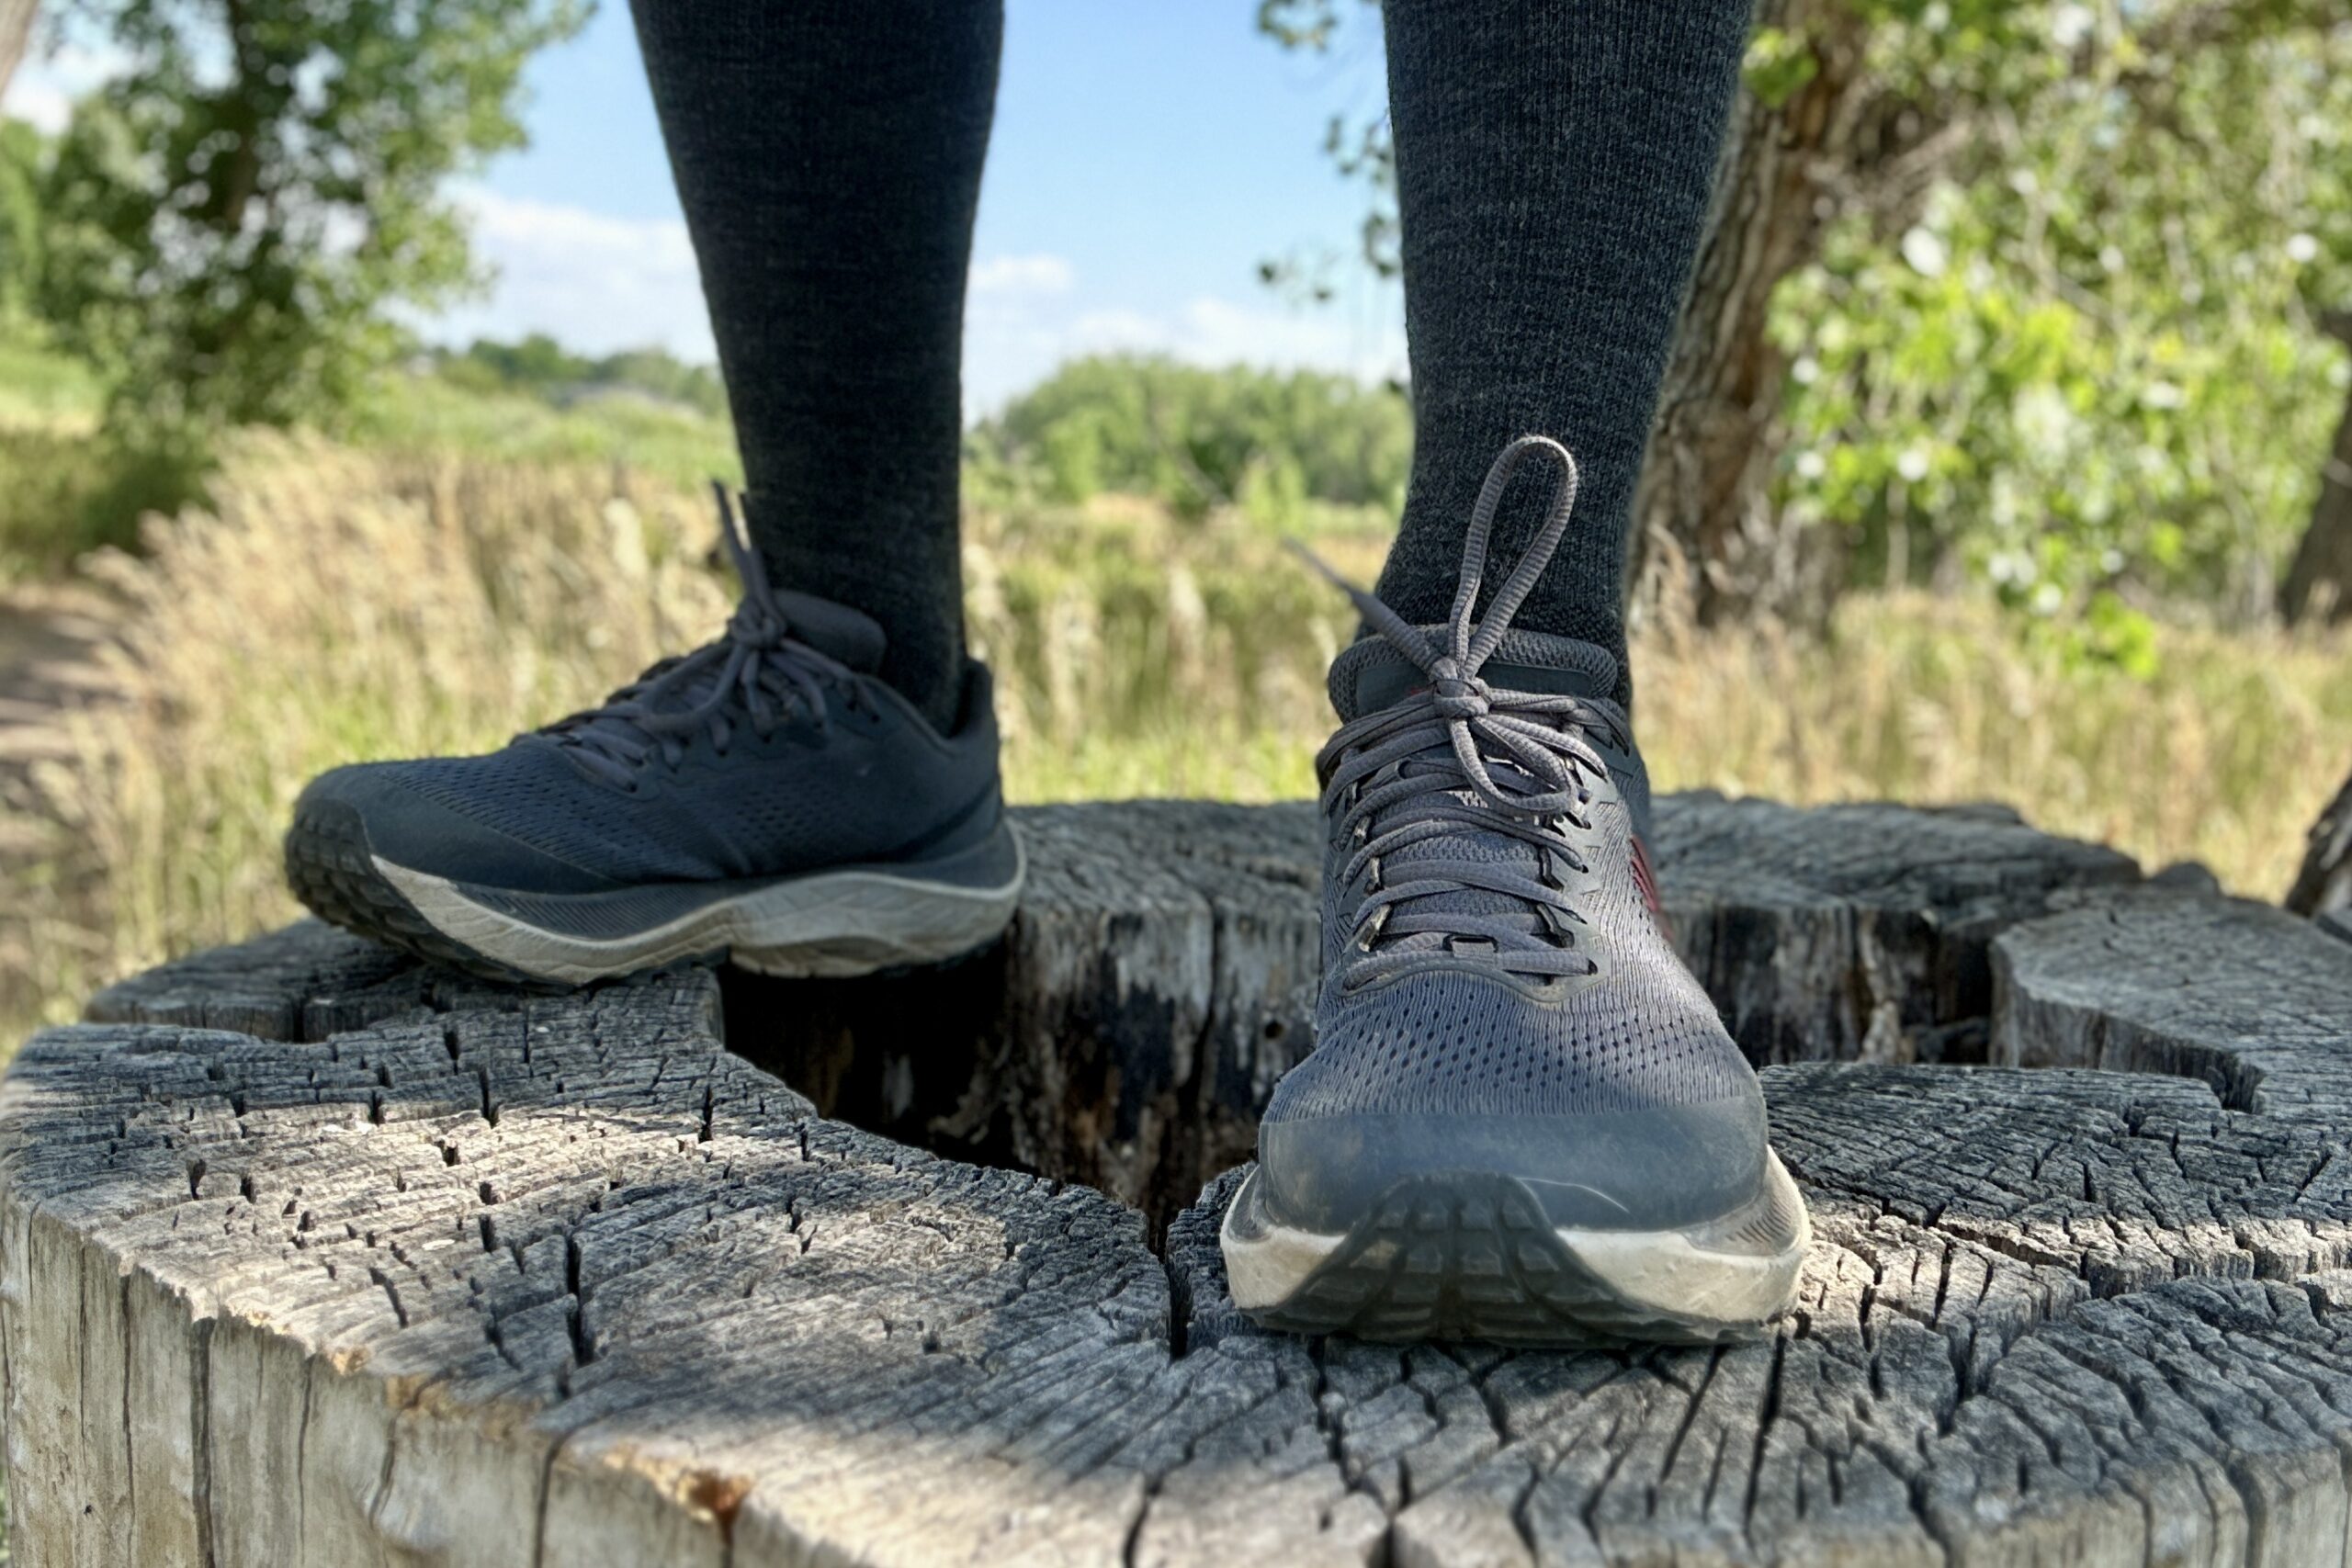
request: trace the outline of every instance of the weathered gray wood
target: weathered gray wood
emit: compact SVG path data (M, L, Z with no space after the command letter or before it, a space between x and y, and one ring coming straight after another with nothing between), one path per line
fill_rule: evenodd
M2009 808L1992 805L1927 810L1873 803L1802 810L1770 802L1698 794L1662 796L1657 808L1657 870L1664 901L1680 948L1752 1060L1981 1060L1991 993L1988 944L1997 932L2050 910L2053 895L2137 882L2136 863L2111 850L2033 831Z
M729 977L735 1047L809 1094L824 1111L873 1130L988 1163L1013 1162L1114 1193L1162 1224L1214 1175L1250 1153L1256 1119L1278 1078L1308 1047L1318 917L1319 829L1313 807L1148 802L1022 811L1033 881L1004 952L938 976L808 986ZM1685 953L1753 1058L1980 1059L1991 995L1985 947L1996 931L2047 911L2053 890L2125 883L2138 869L2114 852L2033 832L1997 807L1930 812L1875 805L1800 810L1697 793L1660 800L1656 856L1667 911Z
M2352 911L2352 777L2348 779L2310 829L2305 854L2285 902L2289 909L2315 918L2336 917L2339 926Z
M266 1040L315 1042L420 1008L445 1006L464 995L503 996L464 976L424 966L390 949L356 942L316 921L305 921L263 942L199 953L99 992L84 1011L88 1022L163 1023L249 1034Z
M2352 1134L2352 949L2305 920L2262 904L2146 890L2095 903L2009 933L1995 943L1998 1003L1995 1059L2021 1066L2083 1066L2125 1072L2176 1073L2202 1079L2231 1107L2284 1113Z
M913 1562L962 1507L991 1551L1116 1551L1119 1479L1052 1487L1056 1506L1021 1523L1022 1474L921 1506L909 1457L967 1450L991 1473L1030 1442L1028 1416L1115 1377L1123 1353L1165 1365L1167 1279L1135 1214L1087 1190L943 1162L811 1116L807 1101L720 1048L710 978L690 975L555 999L481 994L305 1044L157 1023L51 1031L25 1047L0 1112L0 1324L10 1356L9 1450L17 1544L35 1562L562 1562L724 1561L729 1532L743 1562L828 1541ZM304 931L243 949L257 976L298 975L321 941ZM758 1507L743 1501L751 1478L771 1489Z
M2352 616L2352 391L2347 391L2332 446L2321 467L2321 481L2310 518L2280 586L2278 606L2282 617L2290 623L2308 617L2339 623ZM2338 301L2338 308L2321 310L2317 323L2329 336L2352 348L2352 309Z
M1769 1342L1729 1349L1553 1355L1301 1341L1261 1334L1230 1310L1213 1238L1229 1176L1176 1217L1156 1255L1140 1214L1091 1190L929 1156L842 1125L718 1046L711 983L690 973L548 999L420 978L412 999L354 943L302 928L111 992L107 1010L146 1019L48 1032L27 1047L0 1098L0 1315L16 1540L38 1562L2342 1562L2352 1513L2352 1164L2323 1077L2341 1042L2351 952L2276 910L2177 895L2123 893L2001 935L1998 1055L2052 1061L2086 998L2133 1032L2103 1035L2106 1070L1811 1063L1767 1068L1777 1144L1808 1193L1819 1235L1798 1314ZM1227 979L1231 1017L1259 1004L1208 920L1211 951L1165 950ZM290 1040L194 1027L222 995ZM1091 887L1107 941L1128 943L1109 890ZM314 1002L368 995L356 1025Z

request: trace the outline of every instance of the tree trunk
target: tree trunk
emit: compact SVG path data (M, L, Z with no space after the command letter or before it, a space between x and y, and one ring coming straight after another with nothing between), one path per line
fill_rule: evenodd
M2336 622L2352 616L2352 392L2348 392L2329 457L2323 467L2321 490L2307 527L2279 594L2279 612L2290 623L2310 617ZM2323 322L2329 333L2352 347L2352 310L2331 312Z
M15 1055L0 1101L0 1404L15 1560L85 1568L317 1563L1020 1565L1658 1563L2342 1562L2346 1538L2352 1108L2338 1020L2352 1016L2343 945L2276 909L2214 897L2067 885L2120 859L1973 815L1683 798L1687 858L1754 914L1707 939L1805 1016L1851 1008L1858 957L1874 987L1904 979L1888 943L1973 944L1994 1066L1815 1062L1764 1069L1773 1141L1809 1200L1815 1232L1798 1314L1752 1344L1554 1351L1298 1338L1257 1329L1236 1310L1216 1238L1241 1170L1226 1173L1158 1234L1111 1192L926 1152L834 1119L741 1053L852 982L780 983L765 1008L738 1003L693 968L550 997L480 985L312 924L132 978ZM1250 1114L1305 1040L1317 844L1312 810L1153 803L1034 809L1032 877L991 998L932 974L872 983L904 1012L898 1082L922 1086L957 1021L985 1004L1073 1082L1144 1099L1211 1084ZM1132 1129L1102 1113L1067 1121L1074 1163ZM2018 852L2057 878L2018 907ZM1135 874L1139 843L1174 850ZM2062 887L2087 903L2042 915Z
M1870 69L1867 54L1873 24L1851 0L1758 0L1755 27L1800 42L1810 61L1811 76L1773 103L1743 87L1715 181L1714 204L1668 364L1634 504L1634 569L1639 601L1682 597L1702 625L1760 611L1785 610L1814 592L1825 563L1772 508L1766 488L1785 436L1778 420L1788 366L1769 335L1770 304L1781 282L1817 259L1826 225L1842 214L1866 210L1882 231L1899 231L1969 137L1970 106L1962 97L1916 99L1894 90Z
M1018 927L1002 952L909 987L900 979L805 982L737 976L729 981L729 1046L799 1087L824 1111L872 1132L982 1163L1012 1163L1107 1190L1164 1225L1216 1172L1250 1156L1258 1118L1275 1082L1310 1044L1318 936L1314 808L1146 802L1017 809L1030 865ZM1995 936L2069 899L2136 883L2136 864L2112 851L2039 833L1994 807L1918 810L1870 804L1794 810L1768 801L1676 793L1658 797L1654 864L1680 952L1752 1060L1850 1059L1890 1061L1982 1059L1992 1005L1989 945Z
M1803 38L1815 62L1811 78L1776 105L1743 87L1718 173L1713 208L1671 355L1634 505L1636 569L1651 589L1686 592L1698 619L1708 624L1788 598L1794 571L1790 547L1772 516L1765 491L1778 446L1774 426L1787 367L1767 333L1771 298L1781 280L1815 257L1824 219L1835 209L1832 186L1850 167L1864 81L1862 50L1869 26L1840 0L1759 0L1755 25Z
M38 8L38 0L0 0L0 94L5 94L15 71L26 52Z
M2306 853L2296 880L2285 901L2289 909L2314 918L2342 910L2352 910L2352 777L2348 780L2310 829Z

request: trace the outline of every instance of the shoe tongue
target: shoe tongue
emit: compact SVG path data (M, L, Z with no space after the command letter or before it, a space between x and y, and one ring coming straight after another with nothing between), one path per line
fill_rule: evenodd
M1618 675L1617 661L1607 650L1588 642L1513 628L1508 632L1479 674L1494 689L1608 698L1613 694ZM1410 691L1429 684L1429 677L1382 637L1365 637L1345 649L1332 664L1328 682L1330 699L1342 720L1351 720L1394 705ZM1418 628L1442 647L1448 631L1442 626Z
M1511 629L1479 673L1494 690L1565 694L1610 701L1617 680L1617 661L1607 650L1575 639ZM1429 685L1429 677L1383 637L1368 636L1343 651L1331 667L1329 684L1331 701L1344 721L1389 707L1413 690ZM1393 852L1385 861L1389 882L1412 876L1415 866L1451 860L1511 866L1538 878L1544 870L1541 855L1531 843L1508 834L1466 826ZM1445 913L1497 919L1532 933L1539 924L1533 909L1507 894L1464 886L1416 897L1408 905L1426 914ZM1422 801L1410 798L1381 813L1373 825L1376 832L1411 818L1422 807ZM1533 781L1498 759L1488 764L1499 782L1510 778L1533 787ZM1402 946L1437 950L1445 946L1444 937L1425 934L1401 939ZM1428 765L1450 766L1450 750L1435 747ZM1483 805L1466 788L1454 792L1455 798L1474 807ZM1445 627L1421 627L1423 633L1442 643Z
M870 673L879 667L888 638L881 626L870 616L849 606L790 590L774 590L774 600L786 621L789 636L860 673Z
M868 674L877 668L888 641L882 627L871 617L854 608L802 592L773 589L773 604L785 619L787 637L834 660L854 671ZM633 716L607 711L624 694L617 694L604 707L560 721L547 731L570 743L594 742L601 736L634 746L644 733ZM650 706L664 713L684 712L708 700L725 664L717 644L707 644L686 658L703 660L702 669L669 686ZM629 691L654 680L681 661L671 659L648 670ZM766 677L771 689L777 689L774 676Z

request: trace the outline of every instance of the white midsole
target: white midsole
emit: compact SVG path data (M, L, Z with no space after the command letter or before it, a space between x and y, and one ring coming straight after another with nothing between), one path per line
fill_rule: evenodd
M618 938L598 939L548 931L473 901L449 880L371 856L375 867L435 930L485 956L548 980L579 983L658 966L671 961L724 948L744 967L791 976L851 976L904 964L933 963L960 955L992 940L1012 919L1025 875L1025 856L1017 839L1014 874L1001 886L977 889L865 871L843 871L804 877L713 903L659 926Z
M1767 1150L1767 1183L1781 1188L1798 1217L1793 1241L1779 1253L1761 1255L1706 1250L1681 1231L1639 1232L1556 1229L1557 1238L1623 1303L1679 1317L1729 1324L1761 1324L1789 1305L1810 1240L1810 1221L1792 1179L1775 1155ZM1231 1227L1231 1207L1220 1236L1233 1303L1245 1312L1273 1308L1284 1302L1348 1240L1345 1234L1326 1234L1271 1224L1261 1236L1238 1237Z

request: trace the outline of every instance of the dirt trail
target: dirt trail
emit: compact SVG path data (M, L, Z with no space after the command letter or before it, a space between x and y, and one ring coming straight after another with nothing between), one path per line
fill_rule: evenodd
M0 868L40 847L47 816L33 777L41 763L69 755L72 741L65 721L69 714L107 698L109 687L97 651L108 635L118 609L107 594L85 583L22 584L0 589Z

